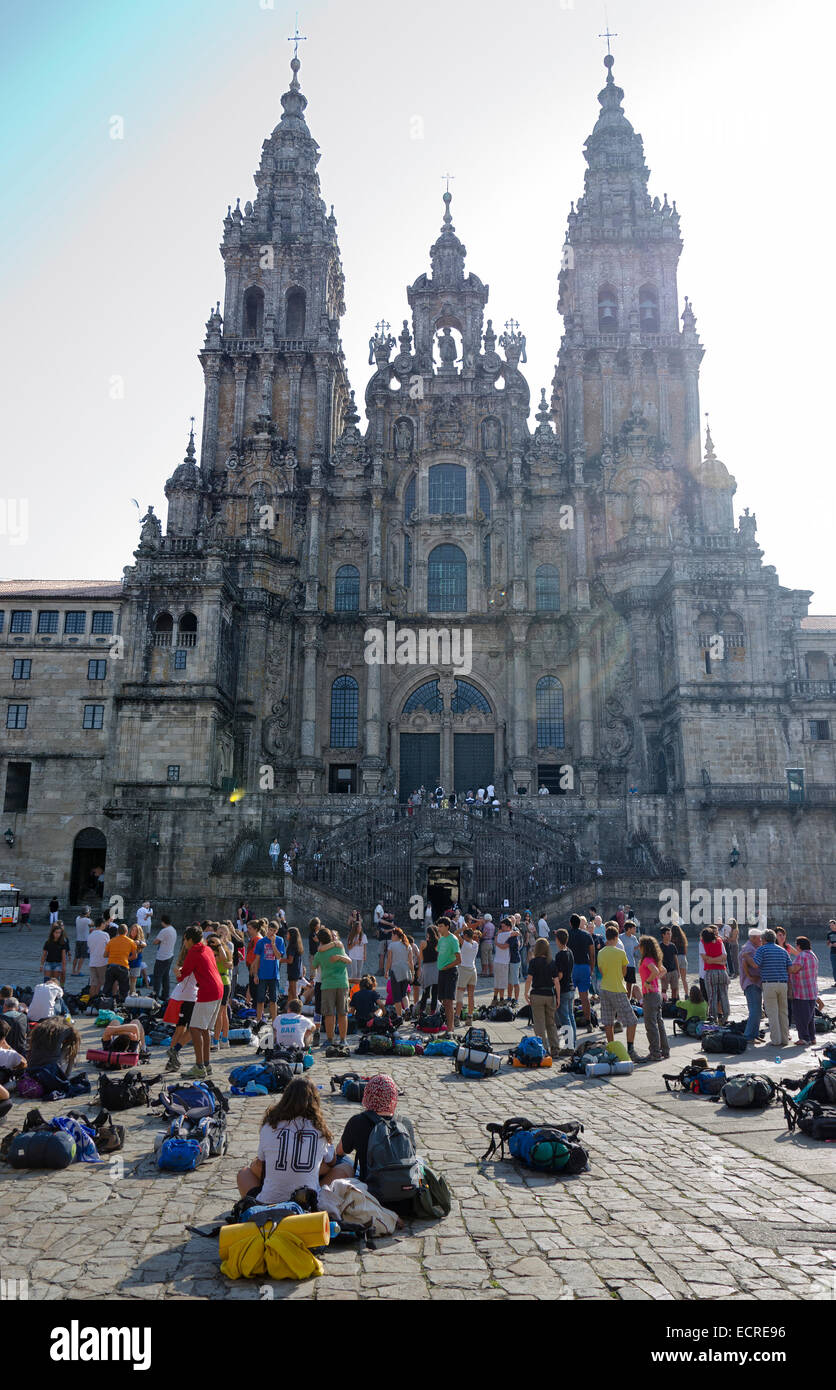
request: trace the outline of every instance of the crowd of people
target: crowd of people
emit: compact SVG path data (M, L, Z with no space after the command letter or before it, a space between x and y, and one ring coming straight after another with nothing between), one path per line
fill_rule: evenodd
M378 903L368 935L359 909L351 913L343 933L312 917L305 938L280 909L270 918L253 916L243 900L231 921L203 921L187 927L180 940L168 914L163 913L155 930L152 904L145 900L130 923L80 910L72 944L55 909L38 965L43 977L27 1010L6 985L0 992L0 1083L26 1065L36 1027L41 1049L49 1044L51 1060L74 1058L78 1043L63 997L66 981L87 974L87 997L110 997L116 1005L143 988L166 1006L165 1019L175 1025L165 1070L180 1072L182 1048L191 1043L195 1063L184 1075L192 1080L212 1077L212 1052L229 1047L229 999L241 988L260 1026L266 1006L277 1046L345 1046L351 1017L361 1030L392 1013L395 1021L437 1016L450 1032L474 1016L478 978L490 980L494 1005L529 1006L532 1027L552 1057L567 1055L576 1047L579 1027L594 1030L596 1007L609 1044L623 1031L626 1055L637 1062L665 1061L671 1049L662 1010L666 1000L677 1001L684 1017L729 1022L729 981L738 976L747 1007L744 1037L757 1044L765 1015L772 1045L786 1050L794 1027L799 1047L815 1043L815 1012L819 997L818 960L809 936L758 926L741 930L735 920L703 928L698 937L696 979L689 978L688 939L676 923L645 933L629 905L620 906L608 922L594 909L553 930L545 915L505 908L495 915L455 904L429 922L419 943ZM270 1111L265 1126L318 1120L310 1098L299 1088ZM351 1149L344 1134L340 1149L323 1148L322 1164L337 1169ZM829 924L827 942L836 983L836 919ZM265 1160L262 1150L242 1180L254 1186ZM647 1038L647 1056L638 1056L635 1039L640 1020ZM9 1109L9 1093L0 1085L2 1113Z

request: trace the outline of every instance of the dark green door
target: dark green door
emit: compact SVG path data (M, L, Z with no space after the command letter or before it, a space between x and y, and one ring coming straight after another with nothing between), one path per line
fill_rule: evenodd
M429 734L416 734L402 733L400 737L400 755L399 798L404 803L411 793L423 785L430 792L438 785L440 772L440 737L439 733Z
M490 733L470 734L455 733L454 738L454 788L457 794L463 794L472 788L475 792L479 787L486 788L488 784L494 781L494 735Z

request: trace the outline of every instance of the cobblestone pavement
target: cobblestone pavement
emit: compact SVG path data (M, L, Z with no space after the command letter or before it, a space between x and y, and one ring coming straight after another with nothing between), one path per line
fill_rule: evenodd
M477 1083L456 1077L448 1059L387 1059L386 1065L405 1092L400 1108L413 1120L421 1149L446 1176L455 1195L452 1213L442 1223L416 1223L364 1254L342 1246L324 1254L325 1276L301 1284L232 1282L220 1276L216 1242L187 1232L186 1225L217 1222L233 1205L236 1170L254 1155L264 1098L230 1099L229 1153L186 1175L159 1174L153 1162L153 1137L161 1123L143 1109L118 1115L128 1131L122 1156L98 1170L80 1164L58 1173L17 1172L0 1165L0 1219L3 1278L27 1278L29 1299L446 1299L454 1289L480 1299L760 1300L836 1298L836 1157L832 1146L788 1134L779 1110L733 1113L702 1098L666 1094L660 1073L679 1070L699 1050L693 1040L676 1039L670 1063L638 1068L631 1077L590 1081L552 1071L503 1070L499 1077ZM480 1165L487 1121L521 1114L538 1121L581 1120L591 1157L591 1172L564 1180L536 1176L507 1161ZM40 930L24 937L5 931L0 943L0 978L13 983L35 983ZM761 1069L774 1076L797 1075L812 1063L810 1052L790 1047L776 1065L775 1050L766 1045L726 1060L729 1071ZM309 1076L322 1087L326 1114L336 1135L356 1107L331 1097L327 1079L366 1060L329 1061L319 1054ZM222 1086L229 1068L251 1057L248 1049L213 1054L214 1079ZM502 1051L522 1036L522 1024L487 1025ZM20 1124L30 1103L18 1100L3 1125ZM165 1053L157 1047L145 1074L161 1072ZM82 1105L78 1100L47 1105L49 1115ZM90 1019L82 1019L84 1048L97 1033ZM742 995L733 983L733 1013L744 1013ZM646 1050L641 1024L636 1040ZM832 987L824 999L836 1007Z

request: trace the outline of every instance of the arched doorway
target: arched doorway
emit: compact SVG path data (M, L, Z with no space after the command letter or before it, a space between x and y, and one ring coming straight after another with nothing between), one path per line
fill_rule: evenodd
M463 798L468 789L485 788L495 781L495 738L497 727L495 712L483 691L471 681L452 677L434 677L421 683L407 698L402 709L399 724L399 767L398 784L401 800L406 801L411 793L422 786L430 791L440 782L446 792L454 791Z
M70 879L70 904L80 904L89 897L101 900L104 886L104 872L106 864L106 838L102 832L94 827L87 827L76 835L73 844Z

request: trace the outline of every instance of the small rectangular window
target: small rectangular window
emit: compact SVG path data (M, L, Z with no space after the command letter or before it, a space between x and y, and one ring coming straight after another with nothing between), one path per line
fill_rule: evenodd
M329 793L355 794L356 789L356 765L345 765L341 766L331 765L329 772Z
M820 741L826 741L830 739L830 721L826 719L817 719L810 721L810 739Z
M92 659L88 661L88 667L87 676L88 680L95 680L100 681L106 679L107 663L105 659Z
M40 611L38 617L37 630L38 634L54 634L58 632L58 627L59 613L56 611Z
M10 632L13 634L22 634L31 632L31 610L13 610L11 616Z
M13 661L13 669L12 676L13 680L28 680L31 676L31 660L27 659L17 659Z
M25 762L10 761L8 765L4 801L4 813L25 812L28 808L31 768L31 763Z
M91 631L93 635L108 635L113 632L114 620L113 612L106 612L94 612L92 615L92 624Z
M86 612L82 611L69 611L65 614L64 631L65 634L83 634L86 630Z
M167 768L167 781L170 783L177 783L180 779L180 765L169 765Z
M28 705L24 704L12 704L7 707L6 729L24 729L27 727Z
M98 704L88 704L84 706L83 724L83 728L87 730L95 730L102 729L103 723L104 705Z
M174 665L175 669L179 670L186 669L187 665L187 653L185 649L176 649L174 654L175 658Z

